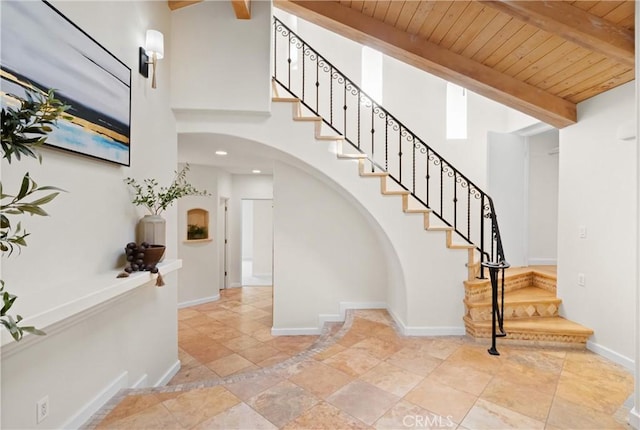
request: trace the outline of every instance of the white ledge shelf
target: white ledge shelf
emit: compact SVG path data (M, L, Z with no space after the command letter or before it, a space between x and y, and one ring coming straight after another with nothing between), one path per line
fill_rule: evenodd
M105 273L75 280L39 292L30 300L29 296L19 296L14 307L10 311L11 315L21 314L24 318L22 325L33 326L50 333L64 327L68 323L76 321L102 305L109 303L144 285L150 284L155 288L156 275L149 272L135 272L124 278L116 278L122 270L114 270ZM2 355L5 355L37 341L46 339L47 336L38 336L26 334L20 342L15 342L11 336L6 330L2 329L1 336ZM182 260L166 260L157 266L163 276L182 268Z

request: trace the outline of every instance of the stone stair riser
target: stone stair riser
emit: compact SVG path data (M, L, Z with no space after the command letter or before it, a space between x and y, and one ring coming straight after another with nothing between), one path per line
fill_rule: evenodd
M511 305L505 304L504 313L506 319L541 317L550 317L557 316L560 300L549 303L537 303L533 302L529 303L520 303L516 305ZM491 321L491 307L490 305L478 307L469 307L465 305L465 314L471 321Z

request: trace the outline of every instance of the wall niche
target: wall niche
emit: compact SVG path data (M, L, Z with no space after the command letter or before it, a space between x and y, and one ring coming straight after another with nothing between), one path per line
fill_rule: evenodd
M212 239L209 234L209 211L201 208L194 208L187 211L187 242L204 241L211 241Z

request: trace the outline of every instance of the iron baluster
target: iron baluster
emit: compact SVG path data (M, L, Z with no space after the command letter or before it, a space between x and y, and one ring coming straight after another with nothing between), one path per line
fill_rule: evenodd
M273 48L274 56L274 76L277 80L277 66L278 62L277 61L277 40L278 42L277 34L277 25L278 21L274 19L274 38L273 36L274 44L274 50Z
M443 181L444 173L444 162L441 162L440 167L440 212L441 216L444 216L443 203L444 185Z
M385 112L385 170L388 171L388 131L389 121L388 116Z
M467 236L470 240L471 236L471 189L469 186L467 189Z
M330 67L330 73L329 77L330 83L330 98L329 102L330 116L330 124L333 125L333 67Z
M429 207L430 205L429 201L430 189L430 162L429 150L427 150L426 165L426 206Z
M358 149L360 149L361 141L361 129L360 131L361 125L361 92L359 89L357 92L357 107L358 105L357 114L357 145Z
M399 160L399 180L401 184L402 182L402 128L400 128L399 131L399 150L398 154Z
M291 54L291 32L289 32L288 39L288 60L287 58L288 66L288 87L291 88L291 61L292 63Z
M483 193L481 194L480 217L480 255L481 263L484 259L485 255L485 218L484 214L485 206L485 194ZM480 275L480 279L485 279L484 272L484 266L481 265Z
M347 139L347 82L345 79L344 83L344 87L343 108L344 114L343 125L343 130L344 130L343 134Z
M306 45L303 41L302 46L302 96L302 100L305 101L305 78L306 74L305 65L305 47Z
M412 146L412 193L415 194L416 188L416 150L415 135L414 137L414 143Z
M453 180L454 196L453 201L454 205L453 209L454 215L454 229L457 229L457 200L458 202L457 195L457 172L454 171L454 177L453 175L454 181Z
M317 115L319 111L319 85L320 87L319 78L319 64L320 58L319 55L316 59L316 80L315 84L316 88L316 107L315 111Z
M374 146L375 138L374 115L374 108L373 103L372 101L371 110L371 159L375 159L375 144ZM373 170L373 165L372 168Z

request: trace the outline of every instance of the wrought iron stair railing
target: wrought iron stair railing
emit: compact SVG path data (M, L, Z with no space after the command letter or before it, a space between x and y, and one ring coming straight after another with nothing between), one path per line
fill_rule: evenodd
M408 191L417 202L426 207L446 225L453 228L458 235L480 252L480 278L485 278L484 271L503 270L508 266L505 259L493 201L487 194L361 89L280 20L274 17L273 30L273 78L277 84L299 100L302 105L321 118L324 124L339 135L357 151L366 155L373 171L384 171L401 188ZM502 312L500 306L496 306L493 311L502 332Z

